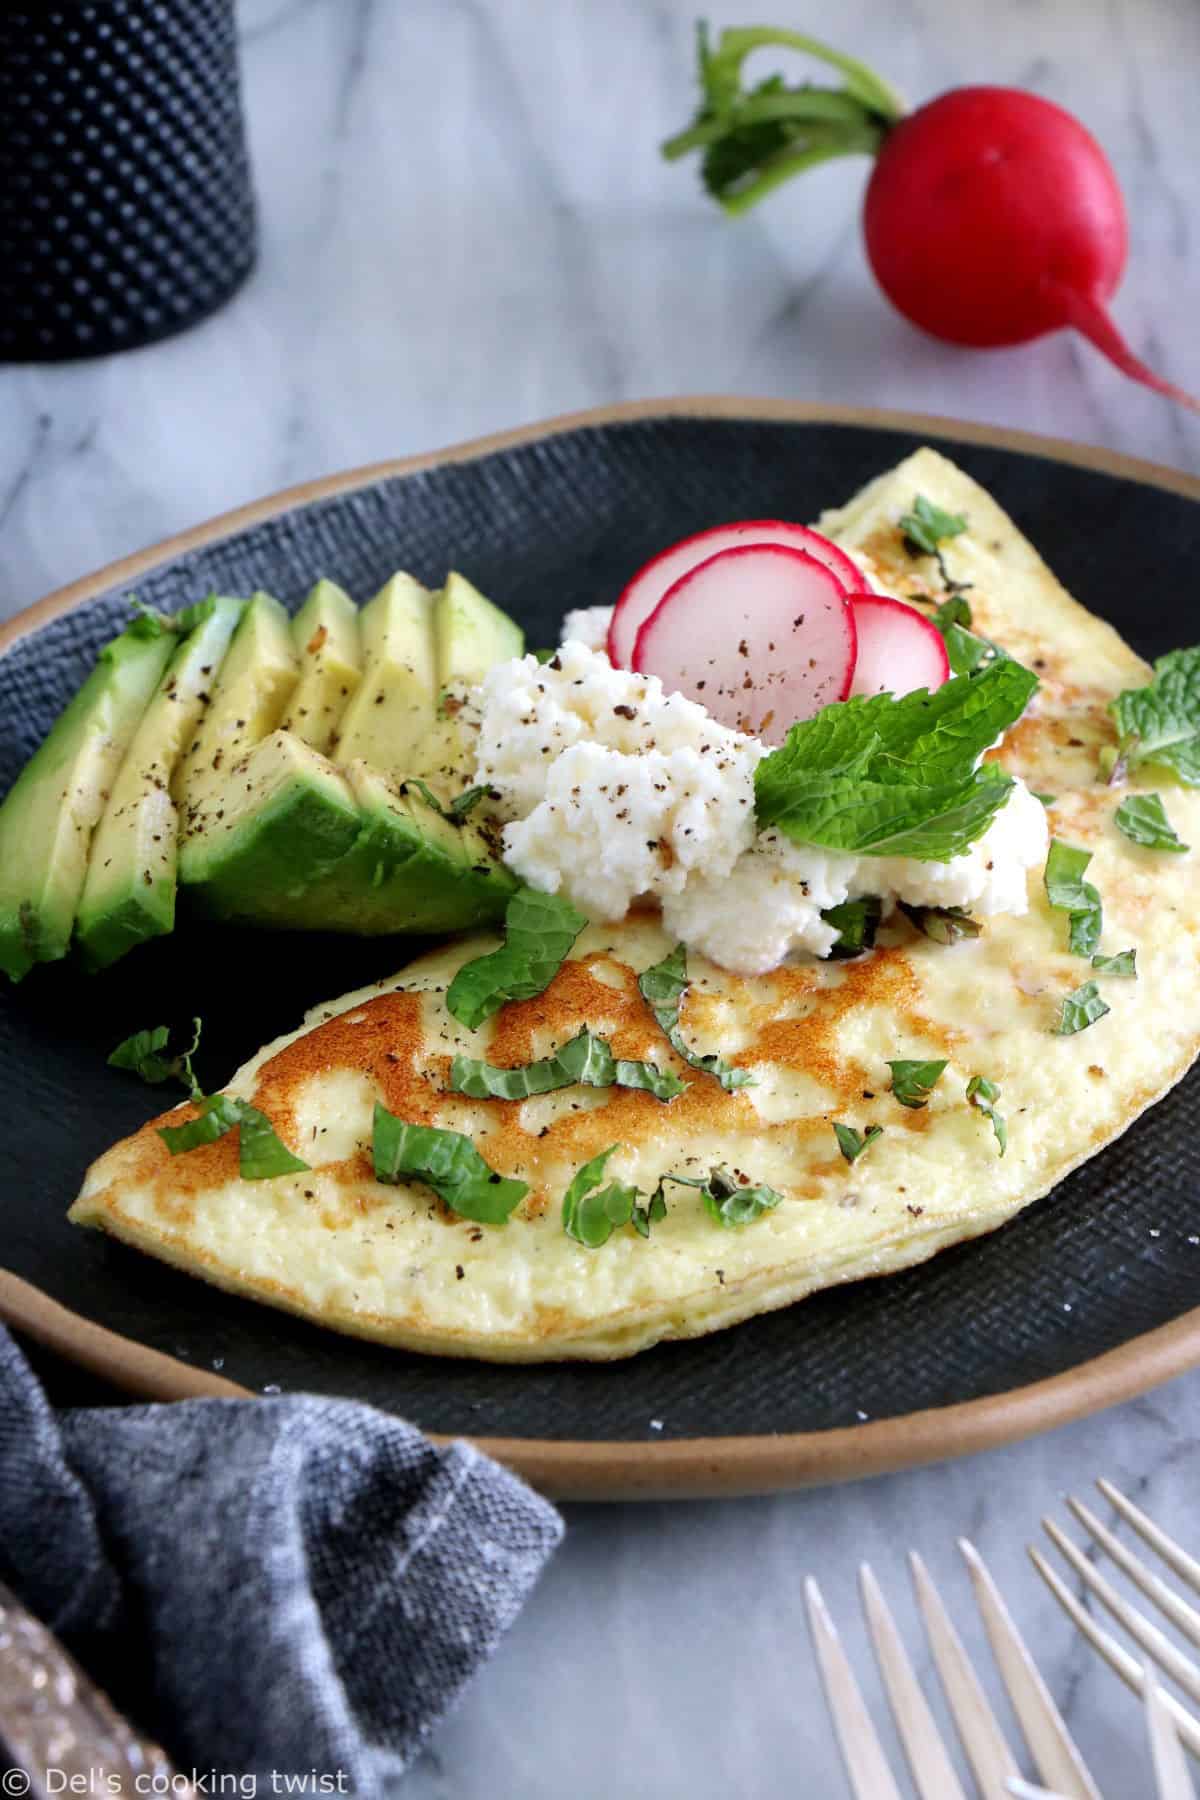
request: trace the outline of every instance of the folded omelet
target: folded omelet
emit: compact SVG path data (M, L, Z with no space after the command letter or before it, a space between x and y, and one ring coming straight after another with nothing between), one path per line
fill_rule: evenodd
M1104 898L1104 951L1137 947L1137 979L1099 976L1111 1012L1075 1035L1056 1035L1062 999L1094 972L1067 949L1066 915L1048 908L1039 869L1031 872L1029 913L990 919L980 936L950 945L930 941L899 915L881 930L876 951L853 961L797 962L756 978L731 975L693 953L680 1025L688 1048L751 1071L754 1084L728 1089L670 1049L636 979L674 948L654 915L586 929L546 990L469 1031L449 1014L444 995L455 970L497 940L461 939L381 982L321 1007L243 1067L225 1091L253 1103L310 1170L263 1180L241 1179L236 1134L172 1158L156 1129L192 1116L189 1102L110 1149L91 1167L70 1215L222 1286L347 1332L422 1351L499 1360L622 1357L663 1339L699 1335L837 1283L896 1270L1002 1224L1116 1136L1184 1074L1200 1047L1200 922L1193 857L1133 845L1112 824L1120 792L1100 780L1099 753L1115 741L1108 702L1151 674L1113 630L1070 598L989 495L941 456L923 449L820 523L829 536L869 555L891 592L940 594L934 564L909 554L896 522L918 493L970 522L951 548L956 577L969 584L974 627L1040 674L1042 689L997 756L1034 789L1054 795L1053 835L1095 852L1088 874ZM372 1120L377 1101L404 1120L467 1134L494 1170L530 1185L505 1225L478 1224L454 1214L421 1182L381 1185L372 1172ZM579 1167L615 1144L604 1176L652 1192L665 1172L702 1179L717 1166L738 1186L769 1186L782 1198L747 1225L726 1229L694 1187L667 1184L665 1215L589 1249L563 1231L562 1198ZM570 1086L525 1099L473 1099L446 1090L457 1052L509 1067L549 1055L583 1028L607 1039L616 1058L651 1060L690 1084L669 1103L637 1088ZM948 1063L924 1107L903 1107L890 1090L892 1059ZM1200 846L1200 791L1171 786L1167 806L1179 838ZM1009 1135L1003 1157L990 1119L966 1095L974 1075L996 1084ZM833 1122L884 1131L853 1164L840 1151Z

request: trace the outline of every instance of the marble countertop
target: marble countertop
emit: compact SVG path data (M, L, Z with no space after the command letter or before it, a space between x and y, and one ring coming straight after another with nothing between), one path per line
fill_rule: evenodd
M862 166L831 164L734 226L701 198L691 169L662 165L654 146L691 108L690 0L241 0L246 96L262 214L261 264L232 306L196 332L141 353L74 367L0 370L0 617L100 564L224 509L304 478L578 408L637 396L722 391L919 410L1042 430L1200 471L1200 419L1124 381L1087 346L1064 335L1009 353L960 353L915 335L882 301L867 274L855 220ZM855 1591L856 1564L870 1558L918 1648L903 1560L913 1545L944 1581L969 1643L985 1656L953 1540L967 1533L991 1562L1109 1799L1150 1795L1137 1706L1068 1630L1024 1558L1042 1514L1104 1472L1200 1550L1200 1371L1121 1409L991 1455L841 1489L745 1502L570 1509L568 1540L517 1627L407 1782L413 1800L471 1800L488 1795L600 1800L627 1789L656 1796L839 1796L845 1789L807 1645L801 1580L816 1570L877 1704ZM909 0L897 7L845 0L835 20L838 44L866 55L915 99L967 78L1024 84L1077 110L1109 149L1130 203L1132 256L1115 309L1135 348L1178 384L1200 391L1200 243L1194 227L1200 13L1184 0ZM760 17L822 31L828 8L724 0L719 23Z

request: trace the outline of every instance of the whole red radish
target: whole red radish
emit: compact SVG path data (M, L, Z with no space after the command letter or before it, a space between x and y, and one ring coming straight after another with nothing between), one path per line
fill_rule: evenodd
M865 196L862 225L869 259L879 284L900 312L932 335L961 345L1013 346L1068 326L1083 334L1127 375L1196 410L1200 401L1151 372L1130 350L1107 311L1127 260L1127 224L1122 194L1110 164L1093 136L1065 109L1024 90L985 86L957 88L908 113L894 90L864 65L796 32L763 28L726 29L714 49L700 28L701 106L694 125L662 146L668 159L702 149L704 185L728 211L740 214L793 174L829 158L863 152L876 158ZM801 51L841 70L841 88L787 87L777 75L750 89L743 83L743 65L752 51L770 44Z

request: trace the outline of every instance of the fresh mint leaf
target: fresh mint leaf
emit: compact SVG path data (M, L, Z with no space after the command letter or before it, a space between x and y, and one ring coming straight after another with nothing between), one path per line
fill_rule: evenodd
M952 539L966 531L968 522L964 516L950 513L931 502L924 495L916 495L911 509L898 520L899 528L907 543L915 552L934 555L942 542Z
M755 773L757 821L761 830L775 825L793 840L862 854L911 856L921 860L948 861L965 851L986 828L1012 791L1013 779L994 763L977 764L984 751L1020 717L1038 685L1036 677L1011 658L1002 658L973 676L956 676L932 693L922 690L898 698L886 693L832 704L791 728L785 744L762 759Z
M646 1090L662 1101L671 1101L687 1087L673 1072L660 1070L651 1063L614 1058L608 1041L584 1029L551 1055L528 1064L506 1068L459 1054L454 1058L451 1070L450 1089L473 1097L521 1100L576 1083L602 1088L616 1086Z
M261 1179L307 1171L310 1165L289 1151L263 1113L246 1102L239 1102L239 1154L240 1174L245 1179Z
M742 1228L779 1205L783 1196L767 1185L742 1184L724 1169L715 1168L711 1171L708 1183L702 1188L702 1196L706 1210L714 1221L726 1229Z
M480 1223L503 1224L528 1191L528 1183L502 1176L490 1168L470 1139L459 1132L405 1122L376 1102L373 1132L373 1160L376 1179L386 1184L418 1179L433 1190L455 1214Z
M467 962L455 975L447 991L446 1004L453 1017L471 1029L476 1028L508 1002L530 999L542 993L554 978L587 920L564 898L521 887L508 903L505 918L505 943L501 948Z
M841 1152L847 1163L852 1165L882 1134L883 1128L877 1125L870 1125L864 1134L860 1134L855 1128L833 1121L833 1129Z
M827 909L821 915L823 921L835 929L839 935L829 951L830 957L837 959L852 957L873 948L882 914L882 902L875 896L865 896Z
M163 1026L137 1032L121 1042L107 1058L108 1066L134 1071L149 1085L157 1085L171 1078L180 1080L194 1099L202 1098L202 1092L193 1071L191 1059L198 1047L202 1030L200 1018L193 1019L193 1038L187 1049L173 1056L164 1055L169 1039L169 1029Z
M892 1073L892 1091L899 1103L913 1110L920 1110L926 1106L933 1089L947 1067L947 1060L890 1060L887 1065Z
M1111 1010L1100 994L1095 980L1088 980L1062 999L1059 1021L1056 1030L1056 1035L1072 1035L1086 1028L1107 1014Z
M977 1075L970 1078L967 1085L966 1094L968 1102L976 1107L991 1120L1000 1156L1005 1154L1008 1138L1007 1120L995 1109L1001 1091L998 1086L986 1078Z
M1131 948L1112 955L1095 954L1091 960L1092 966L1099 973L1136 979L1136 950Z
M1034 790L1031 790L1034 798L1040 801L1047 809L1054 805L1058 797L1056 794Z
M1103 916L1101 897L1094 885L1083 878L1093 853L1052 838L1044 873L1045 890L1051 907L1069 913L1069 948L1073 954L1090 957L1097 948L1102 930Z
M544 665L552 661L558 653L557 649L549 648L542 648L532 652L536 660L539 665Z
M1200 646L1171 652L1155 660L1153 678L1148 685L1121 693L1110 705L1118 733L1118 764L1124 770L1149 765L1169 770L1186 786L1200 786Z
M1179 839L1167 816L1162 798L1156 793L1129 795L1115 810L1114 821L1119 830L1130 840L1145 847L1176 853L1186 852L1190 847Z
M948 944L980 936L982 925L961 907L915 906L899 901L899 909L919 931L936 942Z
M701 1054L691 1049L683 1038L680 1023L680 1013L688 985L686 946L680 943L670 955L644 972L638 979L639 990L654 1014L656 1021L677 1053L691 1066L711 1075L728 1091L754 1084L754 1077L750 1072L728 1064L717 1054Z

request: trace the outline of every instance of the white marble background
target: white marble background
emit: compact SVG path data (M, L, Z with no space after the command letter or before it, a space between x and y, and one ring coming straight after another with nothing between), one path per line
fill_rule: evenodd
M0 370L0 616L99 564L230 506L310 476L576 408L632 396L720 390L919 409L1055 432L1198 470L1200 420L1123 381L1088 348L1064 336L1008 353L959 353L918 337L881 301L866 272L855 219L863 166L845 162L814 173L736 226L703 201L690 168L662 166L654 147L691 109L691 0L242 0L246 94L262 209L262 262L250 285L224 313L191 335L135 355L61 369ZM953 1538L968 1532L990 1558L1110 1799L1150 1795L1137 1708L1062 1624L1025 1561L1023 1545L1065 1490L1106 1471L1200 1549L1200 1373L1111 1414L984 1458L829 1492L740 1503L571 1510L568 1541L516 1629L407 1783L414 1800L762 1796L823 1800L845 1792L802 1623L801 1577L817 1569L877 1698L858 1621L854 1566L869 1556L918 1642L905 1598L904 1549L916 1545L944 1578L973 1646L979 1646ZM1109 149L1131 206L1132 260L1115 309L1135 347L1178 383L1200 391L1200 242L1196 234L1200 11L1191 0L847 0L834 10L809 0L723 0L717 19L828 30L919 99L964 79L1025 84L1076 109Z

